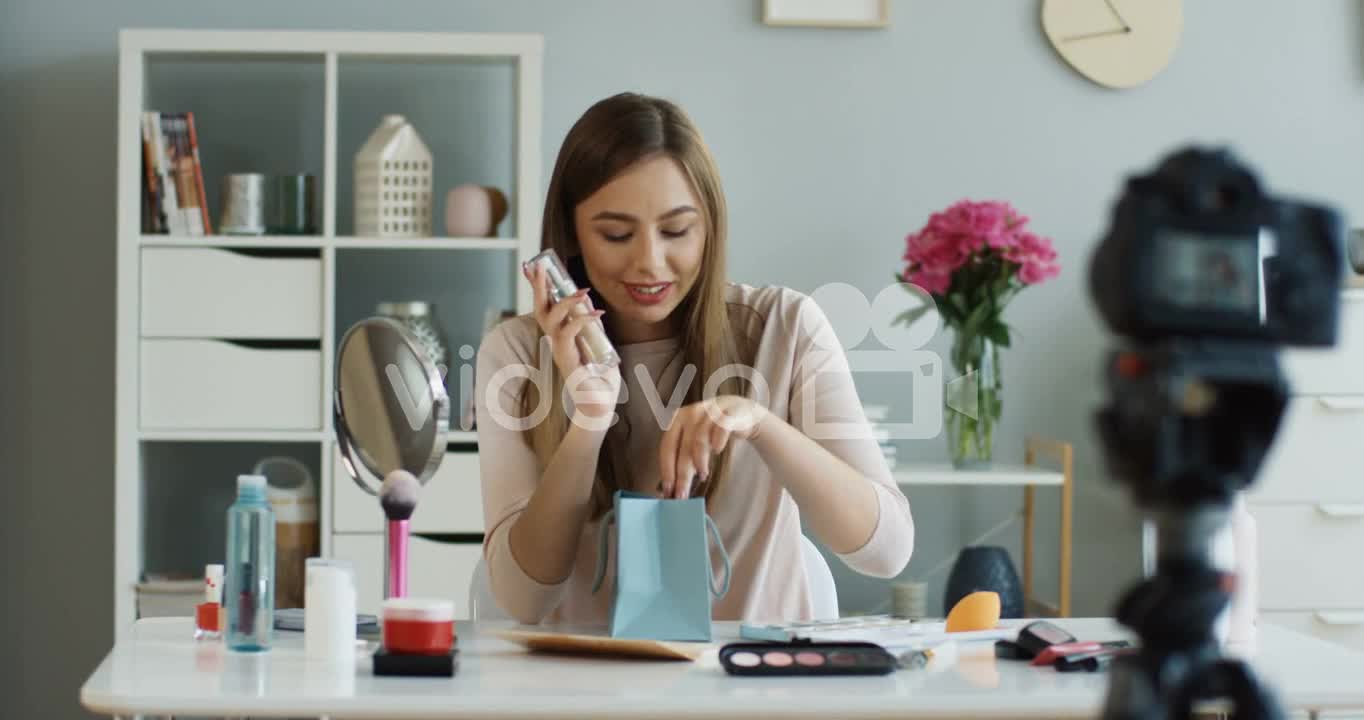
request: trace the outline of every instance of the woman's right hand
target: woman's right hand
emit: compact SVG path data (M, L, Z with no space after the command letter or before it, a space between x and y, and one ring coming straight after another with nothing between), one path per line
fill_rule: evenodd
M586 362L577 338L589 324L598 323L604 311L593 308L586 288L556 303L551 294L545 268L536 264L530 271L524 271L533 288L534 317L548 341L557 368L562 375L577 413L593 419L610 418L615 409L621 381L620 368L613 366L590 365Z

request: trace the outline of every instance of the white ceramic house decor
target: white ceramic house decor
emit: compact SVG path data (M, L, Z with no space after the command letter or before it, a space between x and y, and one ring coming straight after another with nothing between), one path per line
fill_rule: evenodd
M354 162L354 195L355 233L359 236L404 237L431 237L432 201L432 157L430 151L412 126L402 115L390 114L385 116L357 153Z

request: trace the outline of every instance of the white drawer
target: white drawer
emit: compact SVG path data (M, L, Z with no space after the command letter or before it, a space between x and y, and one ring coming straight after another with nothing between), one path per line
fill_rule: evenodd
M1364 501L1364 396L1324 395L1294 397L1289 403L1277 437L1256 481L1251 487L1249 499L1254 502Z
M216 340L143 340L141 344L140 383L140 418L143 429L223 429L288 430L321 428L321 355L320 350L256 349Z
M322 270L320 258L291 258L255 257L217 248L145 248L141 255L141 334L145 337L174 337L288 339L313 339L322 337Z
M1364 607L1364 569L1357 560L1364 549L1364 504L1328 504L1257 505L1252 503L1247 508L1256 520L1259 552L1260 606L1268 610L1338 610Z
M423 487L410 525L412 532L437 533L482 533L484 529L478 452L451 452L445 454L435 474ZM338 532L382 532L384 517L377 499L358 487L347 471L335 449L333 455L333 531ZM362 466L359 471L368 475Z
M1267 611L1260 614L1261 622L1280 626L1329 641L1364 650L1364 602L1354 609L1306 611L1293 612L1285 611Z
M1304 349L1285 350L1281 353L1283 368L1291 383L1291 391L1296 394L1364 394L1364 299L1351 295L1341 302L1338 328L1337 343L1333 348L1312 350Z
M473 574L483 551L480 543L443 543L412 535L409 539L408 596L436 597L454 600L457 619L469 619L468 593ZM384 539L381 534L333 535L333 557L348 560L354 565L357 585L357 611L379 615L383 598L384 576Z

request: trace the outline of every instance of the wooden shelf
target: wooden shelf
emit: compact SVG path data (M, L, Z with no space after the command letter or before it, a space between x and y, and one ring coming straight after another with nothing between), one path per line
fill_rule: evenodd
M440 237L418 238L343 237L261 235L257 236L176 236L153 234L143 234L140 239L140 244L145 247L211 247L234 248L298 248L377 249L504 250L518 250L521 241L516 238L460 238Z
M989 469L973 470L957 470L947 463L937 464L898 464L892 475L899 485L912 485L967 486L982 485L1059 486L1064 484L1064 473L1044 468L1021 465L996 465Z

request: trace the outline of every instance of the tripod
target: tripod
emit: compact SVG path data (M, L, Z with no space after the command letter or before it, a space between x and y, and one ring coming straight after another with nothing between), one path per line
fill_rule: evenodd
M1130 485L1138 504L1156 525L1158 554L1155 573L1122 596L1115 617L1140 637L1139 652L1114 659L1103 717L1110 720L1156 720L1191 717L1197 703L1210 700L1230 701L1233 717L1274 720L1284 717L1274 698L1244 663L1223 657L1213 631L1215 620L1229 605L1236 577L1215 568L1209 556L1213 537L1228 520L1234 494L1251 483L1276 432L1288 394L1272 347L1258 344L1177 339L1155 347L1116 353L1108 375L1113 402L1099 412L1098 423L1105 451L1120 480Z

